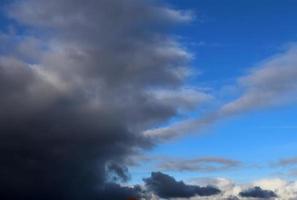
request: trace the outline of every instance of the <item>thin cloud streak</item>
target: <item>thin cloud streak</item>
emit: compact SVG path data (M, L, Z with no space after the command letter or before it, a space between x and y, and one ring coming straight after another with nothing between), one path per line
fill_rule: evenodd
M201 157L203 158L183 159L166 159L159 163L159 167L164 170L169 171L192 172L213 172L229 170L234 169L240 166L241 164L239 161L227 159L226 158L214 157Z
M250 71L248 75L239 78L237 82L237 89L242 90L242 94L236 99L223 105L217 110L196 119L191 119L183 121L164 127L144 131L144 135L148 137L155 137L164 140L177 137L191 133L196 133L208 126L213 124L219 120L222 120L229 117L267 107L283 105L289 103L297 101L297 84L296 80L297 74L297 49L296 45L292 45L288 50L265 61Z

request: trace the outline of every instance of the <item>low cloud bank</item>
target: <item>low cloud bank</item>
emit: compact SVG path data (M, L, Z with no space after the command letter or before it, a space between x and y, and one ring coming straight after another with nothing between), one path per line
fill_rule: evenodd
M144 179L145 185L148 189L152 191L160 197L163 198L188 198L196 196L210 196L218 194L222 191L212 186L208 186L202 187L194 185L190 185L186 184L182 181L176 181L173 177L163 173L159 172L152 172L151 177L147 178Z

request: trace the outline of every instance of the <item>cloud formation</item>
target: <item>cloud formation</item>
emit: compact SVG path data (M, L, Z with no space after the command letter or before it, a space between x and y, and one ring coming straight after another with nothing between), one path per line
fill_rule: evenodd
M168 34L171 26L189 21L192 17L190 13L177 11L149 1L140 0L67 0L16 0L7 6L7 12L15 27L14 33L1 33L1 40L8 44L5 49L0 46L0 130L1 156L0 175L1 199L47 200L58 199L125 199L129 196L139 197L139 187L124 187L117 183L128 179L126 161L127 156L152 146L153 141L139 133L145 129L165 121L178 113L179 105L164 104L164 100L148 93L154 88L168 90L173 87L182 88L186 74L182 72L191 57L187 51L173 38Z
M203 157L205 158L187 159L176 159L178 158L164 160L159 163L159 167L164 170L183 171L189 171L208 172L212 172L233 169L237 167L241 164L239 161L232 160L224 158L216 157Z
M210 196L219 194L221 191L215 187L211 186L202 187L195 185L188 185L186 184L182 181L177 181L172 177L166 174L159 172L151 172L151 177L147 178L144 179L145 185L148 189L152 191L160 197L163 198L188 198L196 196Z
M296 101L297 97L297 84L295 80L297 75L297 49L296 44L292 44L287 50L264 61L250 71L245 75L239 78L238 79L235 85L240 94L235 99L225 103L215 110L207 114L200 116L199 118L184 120L168 126L146 130L143 134L153 137L158 137L163 140L180 136L186 134L198 132L202 129L219 121L235 115L241 114L263 108L281 105Z
M241 192L238 194L242 197L253 198L258 198L269 199L277 197L277 195L272 191L268 190L264 190L260 187L256 186L258 187L251 188Z
M280 167L284 167L295 166L297 165L297 157L289 157L291 158L282 159L276 162L275 165Z
M198 178L188 182L194 185L198 185L203 186L208 185L212 185L220 189L221 193L218 195L209 197L189 198L192 200L199 200L203 199L208 200L234 200L259 199L291 200L295 200L297 197L297 181L288 181L283 179L277 178L272 178L262 179L251 182L237 182L233 180L224 178ZM240 193L247 191L253 191L246 196L241 196ZM272 194L264 198L259 196L268 194ZM258 197L251 197L256 194L254 193L259 194ZM275 195L278 197L270 197ZM256 190L256 193L254 189L258 187Z
M239 86L244 89L244 93L240 97L233 101L227 104L222 107L221 112L229 114L239 113L254 110L259 108L271 106L285 103L289 101L296 100L297 96L297 84L295 80L297 73L297 49L296 45L294 45L288 49L288 50L265 61L259 66L253 69L248 75L241 77L238 81Z

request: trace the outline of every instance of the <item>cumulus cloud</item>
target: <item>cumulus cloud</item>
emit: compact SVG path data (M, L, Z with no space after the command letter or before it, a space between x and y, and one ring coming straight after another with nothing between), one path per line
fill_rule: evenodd
M228 200L234 199L238 200L253 199L264 199L287 200L292 200L297 199L297 181L289 181L284 179L276 178L272 178L262 179L250 182L237 182L233 180L224 178L198 178L191 181L190 180L190 184L203 186L208 185L212 185L220 189L222 191L219 195L208 197L201 197L191 198L191 200L199 200L203 199L208 200ZM243 193L245 195L239 195Z
M193 185L188 185L186 184L182 181L177 181L172 177L166 174L159 172L152 172L151 177L143 179L147 188L157 194L159 197L164 198L188 198L196 196L209 196L216 195L220 193L220 190L215 187L211 186L199 187L201 186Z
M291 200L295 200L297 197L297 181L289 181L278 178L274 178L262 179L251 182L237 182L233 180L225 178L197 178L189 180L185 183L184 181L177 181L171 176L158 172L153 172L149 178L144 179L145 185L143 186L127 187L131 190L138 190L141 197L148 200L168 199L185 200L247 200L257 199ZM193 193L197 190L197 194ZM203 194L199 193L203 191ZM209 195L202 195L207 194Z
M236 183L230 179L218 177L219 178L195 178L188 182L195 185L207 186L205 185L212 185L220 189L221 191L221 193L219 195L210 197L210 198L205 197L204 199L219 200L223 199L227 199L236 197L239 198L238 195L242 188L241 189L241 185ZM198 198L193 198L193 200L200 199Z
M275 178L262 179L251 182L247 182L245 183L241 182L237 182L233 180L225 178L198 178L190 180L186 183L182 182L186 185L191 185L196 186L201 188L205 188L211 184L211 187L219 189L221 191L218 194L209 196L199 196L199 195L188 197L179 197L173 199L182 200L233 200L259 199L289 200L293 200L297 198L297 185L296 181L288 181L283 179ZM164 182L171 182L169 181L158 181L162 179L160 178L152 179L152 175L149 180L155 180L154 184L156 188L160 188ZM175 180L174 177L168 176L162 177L165 179ZM147 199L153 200L158 199L157 196L154 195ZM147 186L148 190L151 188ZM155 192L157 195L157 191L152 191ZM179 188L183 188L180 185ZM167 188L161 188L165 190ZM170 198L163 197L166 199ZM181 182L175 181L179 183Z
M73 199L125 199L129 196L139 197L139 187L123 187L118 182L128 180L126 161L127 156L152 146L152 140L140 134L143 130L167 120L179 112L179 104L164 104L163 100L149 93L154 88L158 89L175 87L182 88L186 74L181 73L191 58L190 54L173 38L168 35L170 27L180 23L188 22L192 17L190 13L174 10L149 1L140 0L67 0L16 0L7 6L7 13L15 26L15 33L2 33L0 40L8 44L5 49L0 46L0 130L1 156L0 175L1 199ZM183 98L175 96L170 98ZM193 100L198 102L198 97Z
M278 196L272 191L268 190L264 190L260 187L256 186L256 187L248 189L239 193L240 196L242 197L253 198L257 198L270 199Z

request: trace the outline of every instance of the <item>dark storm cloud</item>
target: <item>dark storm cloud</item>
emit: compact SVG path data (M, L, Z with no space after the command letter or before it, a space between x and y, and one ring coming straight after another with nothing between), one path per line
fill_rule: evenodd
M164 198L188 198L196 196L209 196L218 194L222 191L212 186L210 186L202 187L194 185L188 185L186 184L182 181L177 181L172 177L166 174L164 174L160 172L152 172L151 177L143 179L147 188L157 194L159 197Z
M127 167L117 163L111 163L107 165L107 167L111 180L116 181L119 179L123 182L127 182L129 179L128 173L128 169Z
M176 105L165 105L163 101L149 95L146 89L181 86L184 77L180 69L186 65L190 56L179 46L178 42L170 38L167 33L171 25L189 20L190 16L143 0L92 0L88 1L78 0L19 0L8 6L8 15L22 26L24 34L15 41L11 42L16 35L6 35L5 40L12 45L11 49L0 52L0 154L1 159L0 172L0 199L21 199L25 200L80 199L125 199L129 196L139 197L140 187L123 187L111 180L126 181L128 177L125 163L128 156L151 146L152 142L140 134L146 128L164 121L177 113Z
M277 197L277 196L273 191L269 190L264 190L260 187L253 187L255 188L251 188L241 192L238 194L242 197L253 198L259 198L268 199Z

